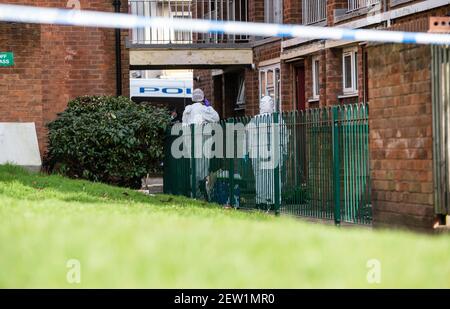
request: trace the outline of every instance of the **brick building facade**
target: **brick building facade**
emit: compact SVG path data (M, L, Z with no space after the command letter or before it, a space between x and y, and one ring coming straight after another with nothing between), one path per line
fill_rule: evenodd
M287 111L359 102L369 102L371 194L374 220L374 226L400 226L409 228L430 230L436 222L434 207L433 156L431 50L429 46L417 46L360 42L269 38L249 38L253 53L253 67L231 66L212 70L198 69L194 71L196 86L204 89L207 96L223 118L244 115L253 115L259 113L259 100L262 95L272 95L279 111ZM45 152L45 125L64 109L68 100L80 95L116 94L114 30L105 29L0 23L0 51L13 51L17 62L14 67L0 68L0 122L35 122L42 152ZM370 28L428 32L428 17L433 16L447 16L450 12L450 1L435 0L429 1L385 0L358 1L346 0L301 1L287 0L281 1L247 0L246 20L258 22L265 21L354 28ZM113 12L112 0L80 0L81 8ZM124 31L122 36L123 94L128 96L128 54L124 42L128 32ZM46 1L5 1L1 3L17 3L43 6L66 7L69 2L64 0ZM319 5L314 15L308 15L308 4ZM239 101L239 92L245 93L245 104ZM126 1L122 1L122 10L127 11Z
M41 155L45 154L46 144L46 132L45 125L54 119L58 113L64 110L69 100L81 95L116 95L115 30L107 29L9 23L0 23L0 51L14 52L15 65L11 67L0 67L0 122L35 122ZM52 1L28 0L0 0L1 3L19 4L65 8L70 7L77 7L79 2L81 9L89 9L110 12L114 12L114 7L111 0L84 0L76 1L58 0ZM128 75L128 56L123 39L122 44L122 54L123 94L128 95L129 80ZM126 1L122 1L122 10L127 13L128 9ZM129 33L123 31L123 38Z
M246 115L258 114L260 96L266 94L273 96L280 112L341 104L369 102L371 193L375 227L388 226L398 226L421 230L431 230L437 219L434 209L433 191L432 101L431 50L429 46L420 46L320 40L263 38L253 41L254 67L242 69L245 77ZM408 31L428 32L428 20L429 16L448 16L450 9L450 1L354 1L348 0L306 1L282 0L283 23L293 23L311 25L340 26L350 28L369 28ZM271 1L253 0L249 2L249 21L264 21L268 13L263 6ZM196 85L207 88L206 93L210 95L216 107L221 111L223 102L214 100L215 83L207 83L212 72L203 70L193 75L201 74L202 83ZM267 90L267 72L279 74L279 82L272 76L276 91ZM320 13L310 16L303 11L308 5L322 5L316 9ZM224 117L239 115L229 108Z

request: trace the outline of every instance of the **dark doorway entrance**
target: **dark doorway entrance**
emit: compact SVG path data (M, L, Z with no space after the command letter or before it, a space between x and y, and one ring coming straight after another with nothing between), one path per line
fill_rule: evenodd
M295 68L295 72L296 94L296 109L299 111L304 110L306 109L305 88L305 71L304 66L303 64L296 67Z

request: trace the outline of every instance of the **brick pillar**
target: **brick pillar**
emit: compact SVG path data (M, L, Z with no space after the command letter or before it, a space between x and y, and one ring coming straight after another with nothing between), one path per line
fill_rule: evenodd
M309 101L312 97L313 82L312 81L312 56L308 56L304 58L305 76L305 91L306 107L307 109L311 107Z
M249 21L254 22L264 22L264 0L248 0L248 7Z
M245 80L246 100L246 104L245 115L252 116L259 113L259 82L258 71L250 68L246 68L245 71Z
M295 109L295 101L296 103L294 84L295 86L295 76L293 71L294 69L292 65L283 61L281 63L281 93L282 111L289 111ZM293 0L284 0L283 5L283 24L301 24L301 10L302 8L301 1Z
M367 102L368 95L367 82L367 73L368 75L366 61L367 63L367 58L365 46L358 46L358 101L359 103L363 102Z
M342 94L342 49L336 48L331 49L326 49L324 58L326 59L326 69L321 71L324 79L325 79L325 98L320 102L324 102L324 106L328 106L332 105L339 104L338 96Z
M281 109L283 111L290 111L295 109L295 104L296 100L294 96L295 94L294 88L295 78L293 70L294 70L292 65L283 61L281 63L281 100L282 104Z
M211 73L211 70L205 69L196 69L193 74L194 78L194 88L199 88L203 90L206 98L212 102L213 104L216 103L212 101L214 97L213 85L213 81Z
M284 0L283 5L283 23L286 24L301 24L302 10L302 6L301 1L295 0Z
M329 26L333 26L334 24L335 9L343 9L348 7L348 0L328 0L327 3L327 25Z

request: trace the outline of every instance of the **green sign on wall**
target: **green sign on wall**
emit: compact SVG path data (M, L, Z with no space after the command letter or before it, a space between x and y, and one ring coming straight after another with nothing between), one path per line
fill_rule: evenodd
M13 66L14 64L14 54L11 52L0 52L0 67L6 67Z

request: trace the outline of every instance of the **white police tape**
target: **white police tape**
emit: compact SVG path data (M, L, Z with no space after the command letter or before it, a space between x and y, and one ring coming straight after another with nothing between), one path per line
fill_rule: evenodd
M377 42L396 43L421 44L450 45L450 34L437 34L393 31L379 30L350 29L331 27L323 27L244 22L226 21L218 21L198 19L188 19L153 17L147 17L128 14L111 13L92 11L74 10L16 5L0 4L0 21L11 22L66 25L76 26L114 28L130 29L147 27L166 28L182 31L190 31L200 33L214 33L235 34L259 36L298 37L312 39L322 39Z

